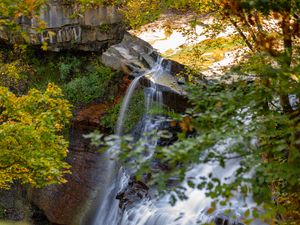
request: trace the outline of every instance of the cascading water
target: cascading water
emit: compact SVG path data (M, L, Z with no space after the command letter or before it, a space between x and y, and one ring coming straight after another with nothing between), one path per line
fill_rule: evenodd
M119 136L122 136L124 120L125 116L126 113L130 102L130 100L134 92L134 91L139 83L140 79L144 76L142 75L137 77L131 82L131 83L127 90L124 100L122 104L118 119L117 124L116 134Z
M119 167L115 162L111 162L112 171L118 171L107 175L114 177L109 184L111 188L106 191L106 196L102 200L92 225L195 225L214 221L215 218L222 214L227 208L219 209L208 216L207 210L210 206L212 200L205 195L205 191L192 188L188 185L188 177L207 177L211 173L220 180L224 181L229 177L233 177L239 166L239 161L235 159L227 161L225 169L217 163L212 163L197 165L193 166L186 175L186 178L182 185L185 189L185 195L189 198L185 200L178 200L174 206L169 205L171 194L166 195L160 199L153 198L152 200L146 198L133 206L123 211L119 208L119 202L116 198L117 194L127 186L129 181L129 175L124 169ZM146 102L145 100L146 114L154 105L161 106L163 102L162 92L158 90L155 81L166 73L162 66L162 59L159 59L155 67L147 73L135 78L131 84L125 96L118 120L117 127L117 135L121 136L123 131L123 125L128 106L132 95L140 79L144 76L151 76L152 83L151 86L145 89ZM157 131L162 119L161 117L154 117L147 115L144 117L143 128L140 137L147 146L149 153L144 156L148 158L152 156L156 146L158 138L154 135L149 137L149 133ZM234 211L235 216L239 217L242 213L245 202L238 194L231 201L234 206L230 208ZM230 140L229 143L218 144L214 148L220 151L224 151L230 144ZM240 225L239 221L232 221L228 219L225 224ZM246 199L248 206L252 204L251 200ZM113 148L118 148L118 142ZM226 222L222 221L221 224ZM195 182L201 182L196 180Z
M105 191L105 196L101 198L99 204L97 212L92 222L92 225L104 225L108 224L117 225L120 219L119 210L119 203L117 199L116 201L116 196L119 191L123 189L127 186L129 180L129 176L124 169L117 164L113 159L108 165L110 173L106 175L112 179L108 179L106 186L110 186ZM163 73L162 64L163 58L158 58L156 65L148 72L137 77L133 80L128 88L122 104L117 123L116 128L116 135L121 136L123 135L123 128L126 115L131 98L142 77L147 74L155 74L154 79ZM155 84L151 84L151 87L147 88L145 92L146 102L146 112L157 102L158 106L162 104L162 92L157 90ZM146 117L143 128L142 133L146 134L153 130L157 128L158 122L149 117ZM147 145L148 148L154 150L157 142L157 138L150 137L146 135L141 135L141 137ZM117 140L115 144L110 150L109 149L107 154L118 151L119 147L119 143ZM151 157L152 153L147 156Z
M227 160L227 166L224 168L220 166L218 162L198 165L194 166L187 174L182 186L185 190L185 194L188 198L185 200L178 200L174 206L170 205L171 194L166 195L162 198L152 200L146 199L134 207L124 211L121 222L117 225L195 225L214 222L215 220L217 225L243 225L238 218L241 218L244 211L245 211L250 207L255 205L251 198L243 199L242 196L237 193L231 200L233 206L229 208L225 207L218 209L212 213L208 214L207 211L211 207L212 199L211 199L205 195L205 191L193 188L188 185L188 178L207 177L211 174L222 182L231 181L226 179L234 176L239 166L240 161L235 159ZM223 151L230 146L231 140L226 143L218 144L213 147L218 151ZM224 216L224 212L229 209L237 219L234 220ZM262 225L262 221L254 221L252 225ZM201 178L194 181L196 184L201 182Z

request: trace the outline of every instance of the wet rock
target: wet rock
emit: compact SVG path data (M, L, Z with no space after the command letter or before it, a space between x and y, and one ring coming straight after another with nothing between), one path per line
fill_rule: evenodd
M184 95L179 95L175 93L169 92L163 92L163 104L167 106L171 109L178 113L182 113L185 112L186 109L191 107L191 102L190 104L188 97Z
M135 141L138 140L143 132L146 122L149 118L160 122L157 123L157 133L162 132L166 134L164 135L158 136L157 146L166 146L171 145L178 140L177 134L181 132L182 132L182 130L179 125L177 121L171 120L166 116L158 115L160 116L150 115L145 115L137 124L133 129L131 132L131 134L134 138Z
M214 220L215 225L245 225L242 223L237 221L233 221L228 217L227 216L219 215L220 216L216 216L216 218Z
M177 78L176 78L167 71L160 72L158 73L162 73L161 75L157 76L156 75L157 71L153 71L145 75L145 79L149 80L152 84L155 84L157 89L163 92L174 92L175 94L182 95L186 95L186 94L181 85L179 85Z
M164 59L163 63L162 61L162 65L165 69L169 70L170 73L175 75L181 73L183 73L183 75L186 71L186 66L177 62L173 60L168 59Z
M128 209L137 203L144 199L149 198L148 193L149 189L147 186L147 185L140 181L136 181L132 180L128 183L128 185L124 190L117 194L116 199L117 199L121 202L119 202L119 207L124 210L125 208Z
M182 89L182 87L176 85L174 81L174 78L168 81L167 82L168 78L165 79L163 78L156 83L155 84L157 89L162 92L162 103L169 108L178 113L184 113L186 109L191 107L191 105L188 98L185 94L185 93ZM152 81L152 79L148 79L147 76L140 78L140 82L144 87L149 87L155 83ZM166 76L170 76L172 75L168 75Z
M185 71L185 67L178 63L170 60L164 59L162 62L162 68L164 68L163 75L152 79L154 77L152 72L148 71L155 66L159 57L159 55L153 48L150 44L138 38L126 33L122 41L118 44L111 46L107 51L103 53L102 58L102 62L107 66L131 76L136 76L150 72L140 81L148 87L151 83L155 83L159 90L173 94L175 99L177 95L181 96L185 96L185 92L179 83L182 83L182 81L179 82L175 76L177 73Z
M111 46L107 51L103 53L102 57L102 61L105 65L122 72L128 75L136 75L141 73L151 68L155 63L155 59L151 56L155 54L154 50L151 45L138 38L133 36L126 32L122 41L118 44Z
M167 146L171 145L177 141L178 139L178 138L177 134L183 131L181 129L176 122L175 125L171 125L173 124L171 123L175 121L166 121L162 123L160 127L160 130L164 131L168 135L162 136L160 137L157 144L159 145L157 146Z

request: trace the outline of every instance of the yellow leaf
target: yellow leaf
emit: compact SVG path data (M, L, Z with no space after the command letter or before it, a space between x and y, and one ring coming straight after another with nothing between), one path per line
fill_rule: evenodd
M215 210L215 208L212 208L212 207L208 209L207 212L208 214L212 214Z

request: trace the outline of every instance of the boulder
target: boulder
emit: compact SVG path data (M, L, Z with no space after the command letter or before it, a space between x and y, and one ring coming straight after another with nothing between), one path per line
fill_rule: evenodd
M102 58L102 62L106 65L116 70L121 71L128 75L135 76L141 75L142 73L150 71L158 64L159 64L166 74L176 75L177 74L185 71L185 66L175 61L161 58L158 52L148 43L141 39L130 34L126 32L121 42L117 44L112 46L103 53ZM176 79L174 80L177 83Z
M148 70L154 66L157 58L158 58L158 54L154 50L151 45L144 41L127 33L126 33L123 38L121 42L117 44L110 47L107 51L103 53L102 57L102 61L105 65L122 72L128 75L136 76Z
M139 202L144 199L149 198L148 193L149 189L147 186L147 185L140 181L131 180L128 184L128 186L122 191L117 194L116 199L120 200L119 201L119 207L124 210L124 209L128 209L127 210Z

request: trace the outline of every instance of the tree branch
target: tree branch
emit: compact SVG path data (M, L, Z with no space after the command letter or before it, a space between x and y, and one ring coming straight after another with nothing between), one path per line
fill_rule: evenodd
M238 32L243 39L246 44L251 51L254 52L254 49L250 42L248 40L246 36L242 31L237 24L233 19L229 17L229 20Z

